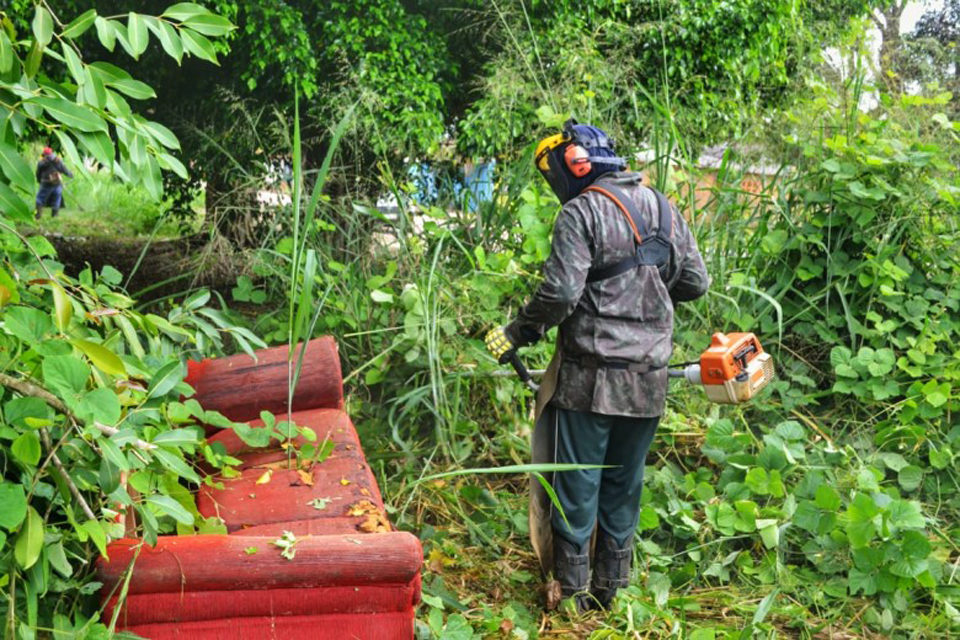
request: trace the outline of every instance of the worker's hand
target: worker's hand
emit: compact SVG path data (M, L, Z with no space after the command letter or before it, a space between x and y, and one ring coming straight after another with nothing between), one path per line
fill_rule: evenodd
M516 348L506 334L503 326L492 329L485 335L485 343L488 350L499 363L503 364L509 356Z

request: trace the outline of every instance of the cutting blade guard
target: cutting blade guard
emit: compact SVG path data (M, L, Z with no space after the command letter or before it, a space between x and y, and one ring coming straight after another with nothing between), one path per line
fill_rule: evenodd
M715 333L712 338L710 347L701 355L699 369L700 381L710 401L725 404L738 404L748 401L760 392L775 376L772 356L768 353L764 352L757 337L752 333Z

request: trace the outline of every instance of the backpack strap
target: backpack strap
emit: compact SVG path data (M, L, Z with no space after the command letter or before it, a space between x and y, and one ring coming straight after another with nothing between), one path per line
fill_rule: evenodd
M604 280L623 274L641 265L655 265L662 273L669 259L669 251L647 252L644 245L654 243L669 247L673 232L672 223L672 210L669 202L663 194L651 188L658 201L659 227L656 234L651 237L644 218L640 213L634 200L620 189L608 184L602 186L592 185L583 190L598 192L610 199L625 216L632 229L637 246L636 252L632 255L608 266L590 271L587 278L588 283ZM657 256L657 260L651 263L650 252Z

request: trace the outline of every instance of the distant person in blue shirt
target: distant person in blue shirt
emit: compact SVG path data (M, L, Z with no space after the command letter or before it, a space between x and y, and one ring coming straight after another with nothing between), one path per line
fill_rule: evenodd
M40 220L43 207L50 206L53 218L57 216L63 204L62 191L63 187L62 174L72 178L73 174L67 169L61 160L50 147L45 147L36 170L36 177L40 185L36 198L36 219Z

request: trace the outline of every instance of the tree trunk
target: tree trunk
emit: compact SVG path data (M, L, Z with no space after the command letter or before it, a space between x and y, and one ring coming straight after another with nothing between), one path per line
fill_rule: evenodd
M881 42L879 52L879 66L880 82L891 94L901 94L903 89L903 83L899 71L898 58L901 46L900 25L901 18L905 8L907 0L897 0L883 10L878 10L870 17L879 28L881 35Z

